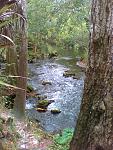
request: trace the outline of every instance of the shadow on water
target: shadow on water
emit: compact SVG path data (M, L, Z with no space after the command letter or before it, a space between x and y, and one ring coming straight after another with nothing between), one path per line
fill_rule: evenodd
M82 95L84 81L83 78L83 73L81 73L79 68L76 67L76 62L70 57L61 57L61 58L50 60L41 60L34 64L30 64L29 67L32 74L31 80L29 81L35 89L36 91L42 95L46 95L47 99L51 99L55 101L55 102L50 104L47 112L43 113L38 112L34 109L34 105L36 105L36 98L28 99L26 104L26 108L28 113L28 116L37 120L40 121L41 126L47 131L49 132L53 132L61 130L65 128L69 128L74 127L76 122L79 111ZM63 75L64 71L69 70L67 69L73 68L77 71L76 72L80 73L80 79L78 80L71 77L65 78ZM51 109L54 109L52 108L57 108L61 110L61 113L57 114L51 114ZM49 81L53 84L49 85L42 85L42 81L46 81L45 80Z

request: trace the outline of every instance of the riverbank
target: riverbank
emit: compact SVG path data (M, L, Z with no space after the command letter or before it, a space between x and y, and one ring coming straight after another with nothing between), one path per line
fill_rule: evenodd
M9 110L7 114L7 110L1 112L3 118L7 116L6 121L9 118L13 118L14 134L18 133L19 137L14 141L13 148L16 144L20 149L29 149L50 150L64 150L68 150L70 141L72 137L73 132L73 128L75 127L81 101L84 79L82 70L76 66L76 61L69 57L60 57L62 58L40 60L35 63L29 65L29 69L30 75L29 74L28 84L36 91L31 93L28 92L27 96L26 105L26 113L29 118L22 122L15 119L11 115ZM49 101L53 102L46 106L46 112L40 112L36 110L37 104L40 104L42 107L42 101ZM51 110L56 110L56 109L61 111L58 113L51 113ZM66 76L64 75L66 72Z
M11 112L8 110L4 109L0 109L1 117L2 118L0 120L4 121L2 125L3 125L2 132L0 130L0 143L2 146L1 150L15 150L19 149L26 150L32 150L36 149L41 150L65 150L63 149L68 150L69 148L69 144L73 134L73 130L71 129L66 129L58 134L51 134L44 131L35 121L27 119L27 118L23 121L18 120L12 116Z

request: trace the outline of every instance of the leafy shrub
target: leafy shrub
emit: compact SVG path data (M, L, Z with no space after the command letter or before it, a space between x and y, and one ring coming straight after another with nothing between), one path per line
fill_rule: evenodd
M74 129L70 128L68 128L64 129L61 133L58 134L53 137L54 143L50 148L49 150L69 150L69 145L73 135Z

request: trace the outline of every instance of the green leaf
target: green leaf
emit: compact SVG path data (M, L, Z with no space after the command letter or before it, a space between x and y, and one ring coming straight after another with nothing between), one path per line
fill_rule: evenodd
M69 143L73 135L73 131L75 130L69 128L65 128L67 129L64 129L61 135L59 134L57 134L54 138L55 142L61 145L65 145L65 144Z

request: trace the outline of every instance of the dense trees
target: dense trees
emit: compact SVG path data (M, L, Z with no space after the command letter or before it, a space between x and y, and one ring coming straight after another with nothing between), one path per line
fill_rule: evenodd
M64 0L58 1L48 0L42 1L44 0L37 1L39 0L29 0L28 5L28 21L29 25L28 29L29 37L29 41L35 44L37 48L42 50L42 52L51 52L52 49L54 52L55 47L57 47L61 50L62 49L70 49L75 50L76 55L81 52L81 55L85 53L87 49L88 31L87 25L88 21L89 6L90 6L89 0L85 0L81 1L77 0L71 0L62 1Z
M23 118L25 114L26 87L27 85L27 47L28 49L27 38L29 41L29 50L33 49L35 53L39 50L45 53L46 52L50 52L56 50L55 48L62 49L74 50L75 55L81 54L84 58L88 47L87 44L88 39L89 21L88 14L89 12L90 0L62 0L58 1L52 0L28 0L28 11L26 12L26 4L26 0L1 0L0 3L0 51L6 49L5 53L6 61L6 74L8 78L10 74L14 80L14 84L16 88L16 92L14 93L16 96L14 105L14 109L15 115L19 118ZM83 97L79 115L76 127L73 138L70 144L70 150L113 150L113 38L112 26L113 24L113 2L109 0L92 0L91 19L90 41L89 48L88 69L87 67L86 74L85 83ZM28 39L27 36L27 30L26 13L28 14L28 21L29 25L28 30Z
M113 44L112 39L113 35L112 31L113 17L113 2L109 0L104 0L102 1L98 0L94 0L92 1L91 24L91 29L90 42L89 53L88 66L86 74L85 84L83 97L79 116L73 138L71 143L70 150L112 150L113 148L113 71L112 52Z

